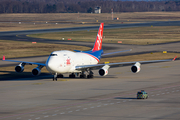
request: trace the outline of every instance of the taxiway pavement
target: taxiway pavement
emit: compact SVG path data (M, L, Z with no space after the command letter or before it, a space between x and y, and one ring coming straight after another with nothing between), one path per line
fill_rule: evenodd
M1 97L0 102L0 120L44 120L48 119L57 120L61 119L64 120L93 120L91 119L98 120L140 119L144 120L155 119L162 119L166 120L173 119L179 119L180 117L179 111L180 107L180 82L179 80L180 76L179 69L180 61L173 61L175 62L158 63L142 65L142 68L140 72L136 74L130 72L130 67L113 68L109 70L109 74L104 77L100 77L95 70L95 79L80 79L78 78L74 79L64 78L57 81L53 81L49 76L43 76L34 78L22 79L16 79L9 81L1 81L0 88L0 93ZM149 98L145 100L136 99L136 93L140 90L144 90L148 92Z
M51 75L42 76L36 77L13 79L6 81L1 81L0 88L0 120L38 120L45 119L60 120L58 119L67 120L89 120L96 119L100 120L139 119L147 120L152 119L180 119L180 102L179 104L180 96L180 76L179 69L180 61L176 61L172 62L158 63L142 65L139 73L135 74L130 72L130 66L125 67L113 68L109 70L109 74L104 77L100 77L95 70L95 79L80 79L78 78L74 79L64 78L57 81L52 81ZM121 55L131 55L131 54L154 51L163 51L180 52L180 43L176 43L162 44L145 46L131 45L118 45L113 44L113 49L112 49L112 44L103 44L105 47L105 52L113 52L115 49L120 50L133 49L133 52L121 53ZM149 95L149 99L145 100L136 100L136 92L143 89L147 91ZM35 58L23 58L24 61L31 61L40 62L46 60L46 56L42 56L42 59ZM59 44L65 41L50 41L53 43L59 42ZM94 43L87 43L85 44L90 46ZM83 45L83 43L74 43L73 44ZM43 42L46 40L39 40Z

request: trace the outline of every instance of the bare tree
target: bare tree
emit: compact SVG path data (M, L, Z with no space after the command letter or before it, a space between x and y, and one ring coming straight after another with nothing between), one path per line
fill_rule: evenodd
M50 13L69 12L74 13L81 12L85 13L86 12L93 12L94 8L98 6L101 6L102 10L102 12L106 13L110 13L112 8L113 8L114 12L133 12L152 11L179 11L180 9L180 2L176 1L166 1L156 2L158 1L150 2L141 1L141 2L134 1L106 0L0 0L0 13Z

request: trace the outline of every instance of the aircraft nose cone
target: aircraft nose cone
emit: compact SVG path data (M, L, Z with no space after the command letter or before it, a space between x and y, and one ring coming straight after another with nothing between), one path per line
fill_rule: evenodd
M51 60L47 60L46 62L46 66L47 70L51 72L56 71L54 70L55 66L55 63Z

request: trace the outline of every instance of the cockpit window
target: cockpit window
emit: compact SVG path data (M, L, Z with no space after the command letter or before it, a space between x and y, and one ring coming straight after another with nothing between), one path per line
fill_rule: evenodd
M52 54L49 56L57 56L57 54Z

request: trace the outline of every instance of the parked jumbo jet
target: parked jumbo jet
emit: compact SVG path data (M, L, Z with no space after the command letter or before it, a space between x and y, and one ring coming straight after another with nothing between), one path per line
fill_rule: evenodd
M32 75L36 76L40 74L41 73L41 69L45 66L48 71L54 75L53 80L57 80L58 77L62 78L64 73L70 73L69 77L71 78L75 78L76 76L80 75L80 78L86 78L86 76L85 72L87 72L88 73L87 78L93 78L93 74L92 70L97 69L99 69L99 75L102 76L106 76L108 73L108 69L111 67L119 67L123 65L132 65L131 70L133 73L137 73L140 71L140 67L141 63L149 63L160 62L173 61L177 58L176 57L172 60L168 59L169 60L153 60L149 61L129 62L112 63L104 64L98 64L101 58L101 56L122 52L130 51L132 50L127 50L104 54L102 49L102 45L103 31L104 23L101 23L93 48L89 51L85 51L73 50L76 52L69 51L67 50L55 51L51 53L45 64L41 63L28 62L22 61L9 60L5 60L5 56L3 56L3 61L17 62L21 63L15 67L15 71L19 73L23 72L25 64L33 65L32 64L38 65L38 67L34 68L32 71Z

